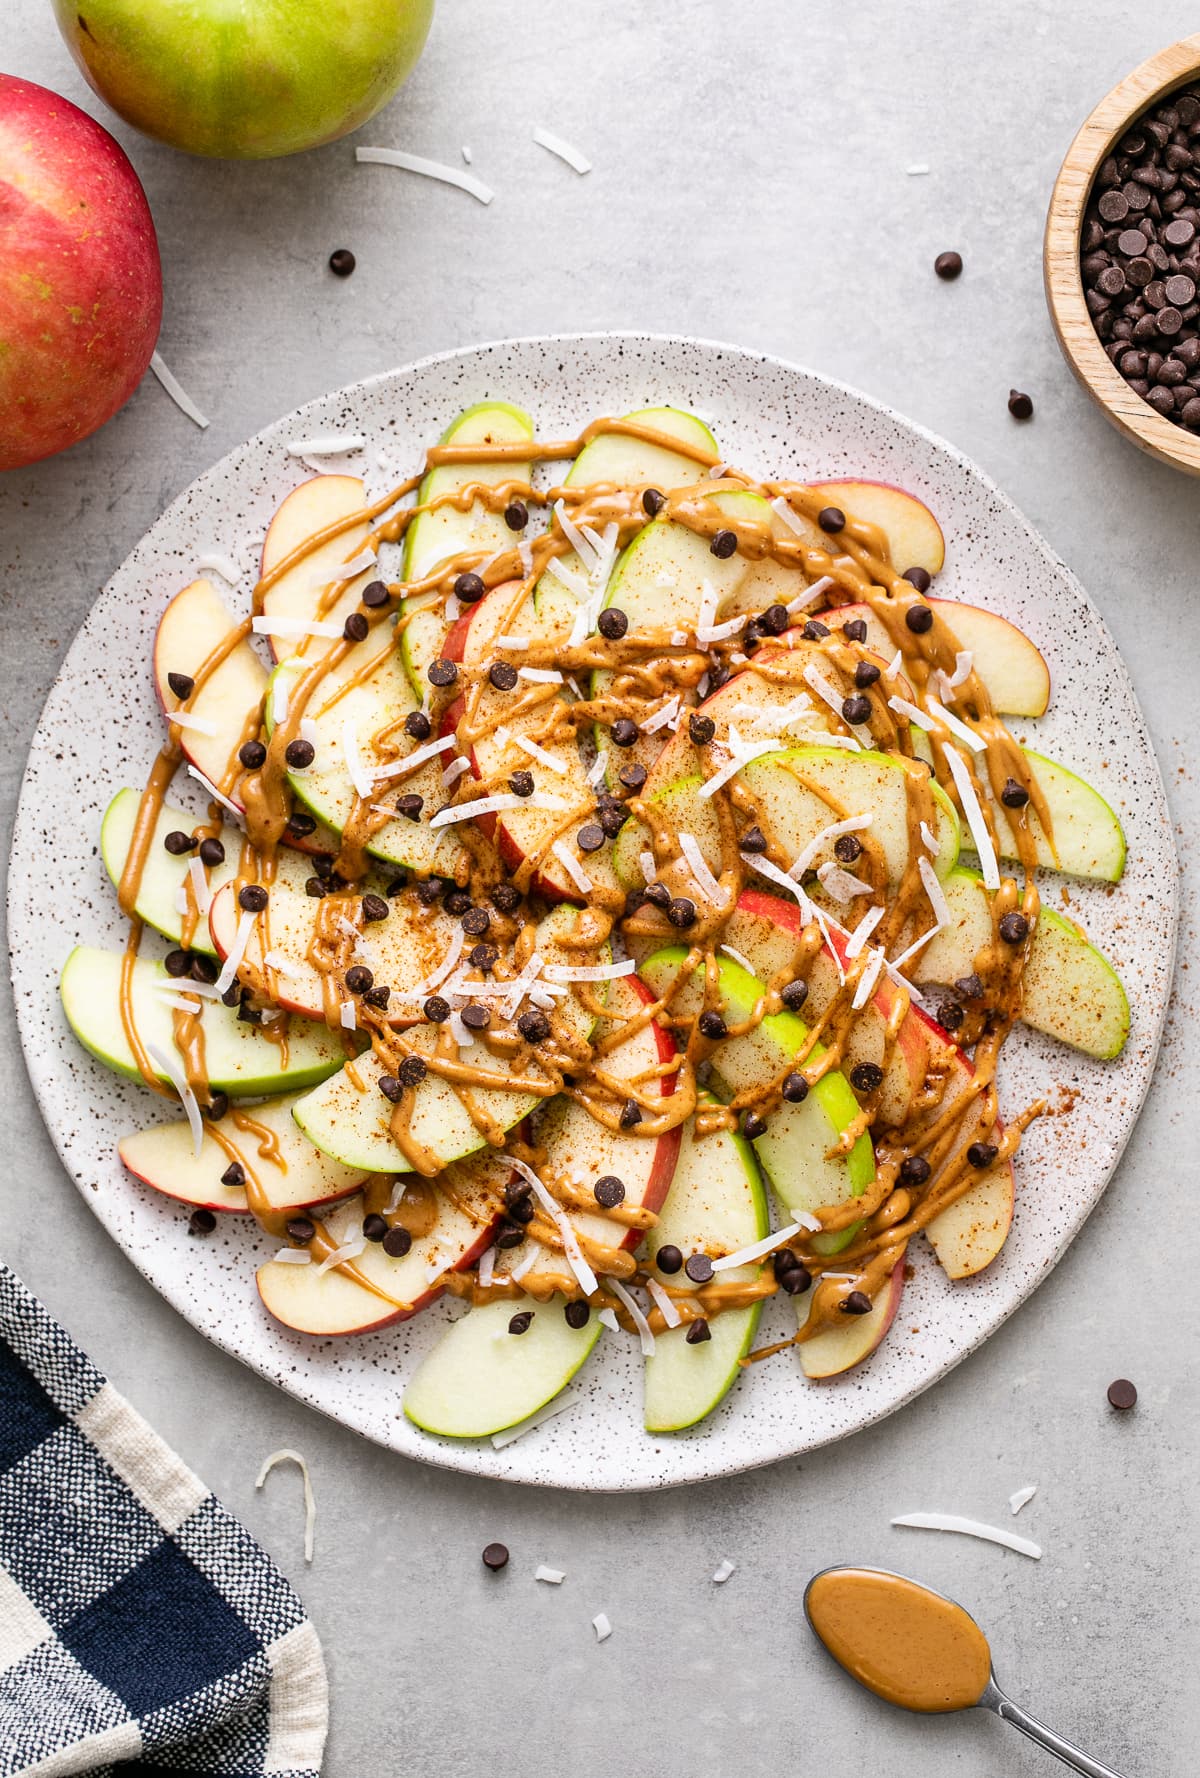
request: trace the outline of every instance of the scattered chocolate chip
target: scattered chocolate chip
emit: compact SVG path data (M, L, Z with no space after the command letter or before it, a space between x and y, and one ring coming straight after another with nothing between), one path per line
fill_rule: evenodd
M212 1232L216 1226L216 1217L212 1211L203 1207L198 1207L192 1211L188 1225L189 1235L206 1235Z
M1016 809L1024 807L1029 801L1029 792L1013 778L1009 777L1006 781L1001 792L1000 800L1007 808Z
M209 867L216 867L225 861L225 848L221 841L213 837L208 837L201 841L199 848L199 856L202 863Z
M522 1311L513 1315L508 1322L508 1331L510 1335L519 1336L525 1334L532 1324L534 1317L534 1311Z
M391 988L387 985L379 985L368 991L363 997L365 1004L379 1011L386 1011L391 995Z
M448 688L456 682L458 675L458 669L455 663L440 656L428 667L427 676L431 684L439 688Z
M523 1244L526 1238L526 1233L524 1229L510 1223L502 1225L501 1232L496 1236L495 1245L501 1249L513 1249Z
M474 946L468 954L469 965L485 973L490 972L494 967L499 955L496 945L483 942Z
M863 724L869 720L871 713L871 701L864 695L857 693L846 698L841 705L841 713L844 720L851 726Z
M345 640L356 643L361 642L367 638L370 628L369 622L364 614L360 612L351 612L346 617L343 628L343 636Z
M857 688L864 690L877 683L881 676L881 670L874 662L860 661L855 665L854 682Z
M963 269L963 262L962 257L957 251L949 250L938 254L934 262L935 274L944 281L953 281L959 277Z
M191 959L190 968L190 974L194 980L211 984L216 982L219 972L219 967L215 958L201 954L194 954Z
M398 1067L398 1079L404 1088L413 1088L421 1084L427 1077L428 1067L424 1057L418 1054L412 1054L404 1057Z
M383 1236L381 1244L384 1252L391 1258L404 1258L412 1248L412 1235L409 1230L397 1224L389 1227L387 1233Z
M600 613L597 624L600 635L609 640L619 640L625 636L629 627L628 615L618 607L608 607Z
M701 1035L710 1040L719 1041L727 1035L727 1025L725 1020L719 1012L710 1009L702 1012L698 1020L698 1028Z
M468 912L473 905L469 894L451 885L444 897L443 905L447 913L457 918Z
M743 1113L741 1121L741 1131L746 1140L756 1140L765 1135L768 1127L766 1119L759 1113L753 1110L748 1110Z
M1007 404L1009 413L1015 418L1024 421L1031 418L1034 412L1032 398L1026 393L1011 388Z
M477 938L481 938L489 931L491 923L491 916L486 908L474 906L463 913L461 924L464 932L470 936Z
M262 886L257 884L246 884L239 892L238 898L239 906L245 911L256 913L261 913L268 905L269 898L267 890Z
M962 978L958 978L953 985L957 993L964 999L971 1001L982 999L984 995L984 989L982 981L978 974L973 973Z
M285 751L285 760L287 765L296 770L303 770L311 766L315 757L315 748L311 742L302 738L298 738L289 743Z
M693 1320L688 1324L685 1336L685 1343L692 1344L700 1344L711 1340L711 1332L708 1320L702 1317Z
M650 487L645 490L642 496L642 505L648 517L655 518L667 503L665 495L657 489Z
M426 999L422 1008L424 1016L429 1022L436 1024L446 1022L450 1015L450 1008L448 1003L443 997L435 995Z
M220 1176L220 1183L225 1187L236 1188L244 1186L246 1177L244 1168L240 1162L233 1160Z
M640 731L638 725L629 718L619 718L612 725L610 731L610 737L614 745L623 748L627 748L635 744L639 737Z
M820 510L817 521L820 529L829 534L835 534L840 532L845 528L846 520L844 512L840 509L833 506L829 506Z
M525 769L521 769L514 772L508 781L510 791L519 797L526 798L532 795L535 787L532 772Z
M1010 912L1002 917L999 923L999 933L1006 943L1017 945L1025 941L1029 933L1029 922L1025 915L1018 912Z
M822 640L830 635L830 628L815 618L807 620L802 629L801 634L804 639L812 641Z
M576 1330L581 1329L587 1324L590 1317L590 1306L586 1300L572 1300L564 1305L564 1317L569 1327Z
M783 1006L788 1010L794 1013L799 1012L804 1005L808 997L809 989L807 981L802 978L796 978L783 986L780 996Z
M518 670L509 662L496 662L490 667L488 677L493 688L502 692L510 692L517 687L519 677Z
M316 1231L314 1222L308 1216L297 1216L288 1220L285 1225L286 1233L290 1239L303 1245L311 1241Z
M228 1113L230 1102L229 1095L223 1092L218 1091L210 1094L208 1102L204 1108L204 1115L211 1121L219 1121Z
M920 1155L909 1155L903 1160L900 1166L898 1175L901 1184L906 1187L920 1187L927 1183L931 1175L931 1165L925 1157Z
M599 823L605 835L609 838L615 838L629 819L629 811L619 804L614 807L604 807L599 814Z
M432 725L429 716L422 711L417 710L409 713L405 719L404 726L405 731L411 738L420 741L428 740L432 732Z
M326 893L326 886L320 877L314 875L306 879L304 887L307 895L313 898L322 898Z
M959 1029L964 1021L965 1016L964 1009L955 1001L945 1001L937 1008L937 1020L946 1031L953 1032Z
M525 529L529 521L529 509L523 501L515 499L506 504L503 515L506 526L513 532L519 532Z
M606 1175L597 1180L593 1190L593 1194L598 1204L607 1209L615 1208L624 1201L626 1194L625 1184L615 1175Z
M485 1566L492 1571L502 1570L507 1564L509 1560L509 1552L506 1546L498 1542L493 1542L486 1546L482 1553L482 1559Z
M339 248L330 253L328 263L329 269L336 276L340 278L347 278L354 272L356 265L356 258L351 250L344 248Z
M664 912L669 908L671 901L670 891L665 884L656 881L646 886L643 892L646 900Z
M715 723L710 717L696 713L689 718L689 734L693 743L697 745L706 745L712 741L715 733Z
M433 905L440 898L443 888L442 881L438 878L432 877L419 880L416 886L418 900L425 906Z
M659 1247L656 1256L656 1264L659 1271L666 1275L675 1275L683 1268L684 1257L680 1249L671 1243Z
M374 980L372 972L368 967L360 964L354 964L346 972L344 980L348 991L356 995L364 994L374 986Z
M174 856L183 856L195 849L197 842L195 837L180 830L172 830L166 834L163 844L168 853Z
M463 1009L461 1016L464 1025L469 1029L475 1031L482 1031L487 1029L491 1022L491 1011L486 1007L472 1003Z
M264 764L267 756L267 748L261 741L254 739L243 743L239 750L238 757L242 766L249 770L257 770Z
M923 594L927 592L932 583L932 577L928 571L920 566L913 566L904 571L902 578L912 585L918 593Z
M382 1242L388 1231L389 1226L385 1218L379 1213L370 1213L364 1217L362 1224L362 1232L365 1238L374 1243Z
M1127 1411L1135 1406L1138 1398L1136 1386L1128 1379L1121 1378L1113 1381L1108 1387L1107 1398L1111 1406L1118 1411Z
M797 1262L780 1273L777 1268L776 1276L781 1289L787 1294L792 1296L804 1294L811 1286L812 1276L802 1264Z
M307 837L312 835L316 828L316 822L313 816L302 810L294 809L288 819L287 826L287 833L296 837Z
M731 529L719 529L713 537L710 543L710 552L719 559L728 559L736 552L738 543L737 534Z
M625 1102L619 1116L619 1128L624 1129L634 1129L643 1121L644 1113L642 1108L637 1101L631 1098Z
M603 828L598 823L587 823L577 834L577 843L580 851L585 854L590 854L598 850L604 845L605 835Z
M644 787L647 777L647 768L637 763L622 768L618 776L622 787L632 795L636 795Z
M744 832L739 843L741 850L754 856L764 854L767 849L767 841L760 828L756 823Z
M793 1071L786 1076L782 1085L782 1096L787 1103L799 1104L805 1101L809 1093L809 1084L805 1076L801 1073Z
M386 583L380 580L375 580L367 585L363 590L361 595L362 603L370 609L377 610L386 607L390 602L390 594Z
M398 796L394 805L396 815L415 823L419 821L423 810L423 799L419 794L408 792Z
M195 682L192 676L177 672L168 672L167 677L168 686L174 695L181 701L185 701L191 697L195 687Z
M861 1290L852 1291L838 1303L839 1310L843 1313L851 1315L860 1315L869 1313L872 1307L871 1297Z
M837 836L834 846L834 856L842 864L853 864L861 857L863 850L862 844L856 834L848 833Z
M668 920L672 926L685 931L696 923L697 912L695 903L686 897L677 897L672 899L666 911Z
M490 893L490 899L499 912L507 914L513 914L521 904L522 898L521 892L513 884L503 883L496 886Z
M866 621L859 619L854 619L846 622L842 628L843 635L849 640L859 643L865 643L868 635Z
M386 900L375 893L369 893L362 896L361 909L364 920L369 923L375 923L387 919L390 911Z
M905 620L906 626L913 634L926 634L932 629L933 621L933 613L931 608L923 604L915 603L910 605L905 613Z
M517 1022L518 1031L525 1041L532 1044L538 1044L546 1041L550 1034L550 1022L545 1013L539 1010L532 1010L521 1015Z
M174 949L169 952L164 960L164 966L168 975L174 978L178 978L187 975L190 969L191 958L188 952L182 949Z
M998 1148L993 1144L980 1141L972 1143L968 1148L966 1157L969 1163L973 1168L982 1169L989 1167L997 1157Z
M857 1091L867 1094L875 1093L882 1084L884 1077L884 1070L875 1063L864 1062L855 1065L850 1072L850 1082Z

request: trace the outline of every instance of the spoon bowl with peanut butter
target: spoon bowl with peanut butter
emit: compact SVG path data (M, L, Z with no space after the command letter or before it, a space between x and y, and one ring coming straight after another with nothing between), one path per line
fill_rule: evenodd
M990 1647L982 1630L962 1606L927 1587L896 1573L856 1566L834 1566L818 1572L807 1585L804 1602L808 1624L828 1654L859 1683L889 1704L920 1714L941 1714L971 1708L986 1708L1087 1778L1121 1778L1114 1769L1092 1758L1031 1716L1003 1693L994 1675Z

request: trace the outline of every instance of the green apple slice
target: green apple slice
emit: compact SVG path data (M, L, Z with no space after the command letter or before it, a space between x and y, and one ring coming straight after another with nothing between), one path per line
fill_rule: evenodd
M192 854L177 856L165 850L166 834L177 830L192 832L198 818L165 804L159 811L139 883L134 912L139 918L174 943L181 944L183 916L178 905L179 894L187 882ZM130 787L116 792L105 813L100 832L101 857L114 887L118 887L126 863L142 795ZM240 836L225 831L221 836L227 853L223 863L204 871L213 895L236 875ZM210 955L215 953L206 921L199 920L189 948Z
M258 1025L241 1021L236 1010L205 998L201 1016L206 1076L212 1088L240 1098L311 1086L326 1079L342 1066L346 1054L339 1040L327 1030L307 1022L289 1027L286 1051ZM120 1009L121 954L78 945L67 959L59 985L63 1007L76 1037L95 1057L123 1076L142 1079L124 1029ZM134 1025L144 1045L174 1056L172 995L187 992L187 984L169 977L162 965L140 957L133 966L132 1003ZM169 1076L161 1071L158 1078L169 1084Z
M647 1263L651 1265L660 1246L673 1245L686 1254L700 1251L715 1255L733 1253L766 1236L769 1230L767 1199L753 1151L741 1136L723 1130L697 1141L690 1121L686 1128L671 1190L658 1222L646 1237ZM751 1347L761 1314L761 1302L743 1308L726 1310L711 1319L709 1341L688 1346L685 1325L656 1334L655 1351L644 1363L644 1425L649 1432L682 1431L698 1423L720 1403L740 1374L739 1361ZM741 1282L756 1277L760 1266L750 1264L721 1272L721 1283ZM695 1290L683 1272L671 1279L672 1289Z
M497 1300L472 1308L451 1326L423 1362L405 1391L402 1407L407 1418L424 1431L450 1438L483 1438L519 1424L559 1394L576 1375L597 1344L603 1329L594 1311L582 1328L572 1328L564 1318L565 1300L557 1295L544 1303L525 1297ZM533 1316L526 1332L517 1336L507 1331L514 1315L523 1312Z
M845 1075L830 1071L816 1085L801 1104L784 1103L772 1114L766 1133L755 1142L755 1153L777 1195L792 1216L859 1196L875 1176L874 1152L869 1134L863 1131L845 1157L830 1152L859 1114L859 1104ZM785 1011L767 1016L745 1034L724 1039L713 1055L713 1077L724 1098L776 1077L807 1041L808 1027L795 1015ZM720 1007L730 1023L747 1021L765 992L764 985L732 960L717 957ZM682 946L660 950L644 962L640 974L656 995L664 992L686 962L688 951ZM702 967L677 992L670 1011L683 1019L694 1015L703 1004L704 974ZM819 1252L836 1252L852 1238L853 1228L814 1239ZM819 1044L812 1052L815 1057L823 1053Z
M182 1121L153 1125L121 1140L118 1151L124 1167L142 1182L179 1201L219 1211L246 1212L249 1208L245 1186L225 1186L220 1180L230 1164L230 1148L257 1184L267 1205L273 1212L306 1209L341 1198L362 1187L363 1174L335 1163L305 1140L291 1116L296 1099L289 1096L260 1103L247 1113L231 1113L204 1128L200 1155L195 1154L189 1125Z
M301 484L283 501L265 534L260 571L265 577L310 538L353 515L364 514L324 542L309 550L277 579L263 597L263 615L307 623L318 618L340 626L347 615L359 607L363 588L379 575L375 567L361 572L345 587L332 607L322 611L322 602L339 577L342 564L360 554L371 529L365 514L367 502L362 479L345 475L315 475ZM307 638L304 657L311 663L330 650L335 639ZM267 639L276 661L289 657L296 645L294 638L276 637Z
M266 673L250 642L242 640L230 650L192 694L186 714L197 726L180 726L180 744L185 757L214 784L220 784L246 734L248 724L260 707L266 687ZM162 614L154 640L153 665L157 693L168 722L181 702L169 685L169 674L181 673L194 678L204 663L238 625L211 584L199 578L173 597Z
M302 1130L317 1147L347 1165L378 1172L410 1171L410 1162L390 1134L390 1104L378 1088L384 1069L372 1051L356 1059L301 1100L293 1113ZM485 1146L486 1136L450 1083L431 1072L415 1090L410 1126L412 1137L435 1157L439 1168L470 1155ZM508 1131L544 1101L544 1095L491 1086L471 1088L470 1099L478 1117ZM553 910L539 926L537 950L547 964L571 965L574 954L560 943L581 911L565 905ZM560 1001L553 1017L564 1021L568 1034L587 1040L596 1020L573 992ZM415 1027L408 1039L421 1054L433 1054L439 1027L425 1024ZM483 1045L472 1043L465 1057L493 1073L504 1072L504 1062L491 1058ZM515 1029L515 1022L496 1018L496 1031ZM528 1066L531 1076L542 1072L531 1056Z
M340 837L353 811L357 793L344 755L348 724L361 759L372 772L400 762L422 745L403 730L404 717L419 706L400 663L389 630L377 631L349 651L341 664L326 674L306 711L317 756L308 770L288 772L289 783L299 802ZM386 807L400 793L421 795L424 805L417 821L399 817L388 822L373 835L365 850L382 862L429 874L452 869L458 846L452 830L430 829L429 821L450 799L441 779L447 753L432 756L405 778L378 780L373 800ZM274 670L266 703L267 730L273 732L281 699L286 700L311 662L305 657L293 656ZM372 744L374 736L386 732L388 749L386 760Z
M668 493L706 478L708 464L653 442L618 432L604 432L592 440L575 460L569 479L573 484L586 486L607 483L628 486L653 487ZM691 412L670 407L651 407L632 412L623 418L717 458L717 442L707 425Z
M403 565L403 579L409 583L428 576L442 561L465 552L491 553L515 546L516 539L505 523L503 512L491 512L478 499L464 512L451 502L431 512L419 513L406 532ZM459 446L532 442L534 430L529 415L509 403L490 401L468 408L445 431L438 443ZM416 498L422 504L474 484L496 486L511 482L528 482L532 473L532 460L496 462L463 462L435 467L424 476ZM450 623L439 610L403 612L407 617L400 644L403 666L419 699L427 689L427 667L441 654Z
M1120 977L1108 959L1065 917L1042 906L1023 978L1020 1017L1023 1023L1104 1061L1120 1054L1129 1032L1130 1008ZM977 957L993 944L991 898L978 873L959 867L942 884L953 920L927 946L914 970L918 980L949 984L974 972Z
M1046 835L1030 803L1027 812L1036 847L1037 864L1045 868L1088 879L1117 883L1123 874L1127 847L1121 825L1114 811L1095 789L1074 772L1030 749L1025 749L1038 789L1046 801L1052 825L1052 842ZM1009 812L998 801L992 804L1001 856L1013 860L1019 856Z

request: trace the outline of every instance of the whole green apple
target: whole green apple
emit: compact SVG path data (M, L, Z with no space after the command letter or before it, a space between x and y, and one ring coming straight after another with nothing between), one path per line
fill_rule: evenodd
M0 471L27 465L62 450L96 430L127 400L148 367L160 329L162 291L157 237L145 195L131 163L112 136L74 104L36 83L0 73Z
M301 151L341 137L369 119L390 99L417 61L432 21L433 0L52 0L59 28L89 84L125 120L148 135L195 154L224 158L267 158Z

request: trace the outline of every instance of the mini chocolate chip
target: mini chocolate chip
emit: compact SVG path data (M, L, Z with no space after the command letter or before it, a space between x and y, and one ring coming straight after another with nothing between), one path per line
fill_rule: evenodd
M446 688L451 686L456 682L458 675L458 669L455 663L440 656L428 667L427 676L431 684L439 688Z
M356 643L363 641L367 638L370 628L369 622L364 614L356 611L348 614L345 620L343 628L343 636L345 640Z
M615 1175L606 1175L597 1180L593 1190L593 1194L598 1204L607 1209L615 1208L624 1201L626 1194L625 1184Z
M932 1170L929 1162L922 1155L909 1155L903 1160L899 1169L899 1180L905 1187L920 1187L928 1182Z
M204 1115L211 1121L220 1121L228 1112L230 1103L229 1094L220 1091L212 1092L204 1109Z
M448 1003L443 997L435 995L426 999L422 1008L424 1016L431 1023L443 1023L449 1018L451 1010Z
M312 861L315 872L332 886L333 870L333 858L331 854L325 853L317 853L312 856Z
M453 593L460 603L470 605L477 603L483 598L487 590L484 582L478 573L468 571L458 575L453 584Z
M937 1020L945 1030L952 1032L958 1030L964 1022L965 1015L964 1010L957 1002L948 1001L942 1003L937 1010Z
M863 850L862 844L855 833L848 833L838 836L834 846L834 855L841 864L851 864L857 861L862 854Z
M590 1306L586 1300L572 1300L564 1305L564 1318L570 1328L577 1330L586 1326L590 1317Z
M688 1325L685 1337L685 1343L692 1344L700 1344L711 1340L711 1332L708 1320L702 1317L691 1321Z
M432 732L431 720L427 714L420 710L416 710L409 713L405 719L404 726L405 731L410 737L419 741L427 740Z
M777 1269L776 1276L781 1289L788 1295L793 1296L804 1294L811 1286L812 1276L804 1266L797 1261L794 1265L790 1266L781 1274Z
M524 530L529 523L529 513L528 508L522 500L514 499L506 505L503 516L505 524L511 531L518 532Z
M238 757L242 766L249 770L257 770L264 764L267 756L267 749L261 741L254 739L243 743L239 750Z
M914 604L909 606L905 614L906 627L914 634L926 634L932 629L933 621L933 612L929 606L921 604Z
M1111 1406L1118 1411L1126 1411L1135 1407L1138 1397L1135 1385L1128 1379L1121 1378L1113 1381L1108 1387L1107 1398Z
M380 1214L372 1212L365 1216L362 1223L362 1232L366 1239L374 1243L382 1242L388 1231L389 1226L385 1218Z
M765 1118L759 1113L753 1110L748 1110L743 1113L741 1124L741 1132L747 1140L756 1140L766 1134L768 1126Z
M215 958L201 954L194 954L191 959L190 968L190 974L194 980L211 984L216 982L219 972L219 967Z
M680 1249L672 1244L665 1244L659 1248L655 1257L655 1262L659 1271L666 1275L675 1275L683 1268L684 1257Z
M370 609L377 610L386 607L390 602L390 594L386 583L380 580L375 580L368 584L363 590L361 595L362 603Z
M485 1566L493 1571L500 1571L507 1565L509 1558L509 1552L506 1546L498 1542L493 1542L486 1546L482 1553L482 1559Z
M335 249L329 256L328 263L330 271L336 276L343 279L349 277L354 272L356 265L356 258L351 250L344 248Z
M656 488L650 487L643 492L642 499L643 510L652 518L656 517L667 503L665 495Z
M716 532L711 541L710 546L711 553L719 559L727 559L733 556L737 549L738 540L735 532L729 529L721 529Z
M781 991L781 1001L785 1008L794 1013L799 1011L804 1005L808 997L809 989L807 981L802 978L796 978L784 985Z
M289 743L285 751L285 761L288 766L297 770L303 770L311 766L315 757L315 748L311 742L302 738L298 738Z
M935 274L944 281L953 281L959 277L963 269L963 262L962 257L957 251L949 250L938 254L934 262Z
M526 1042L536 1044L544 1042L550 1034L550 1022L545 1013L539 1010L532 1010L521 1015L517 1023L519 1033Z
M612 725L610 731L610 737L614 745L623 748L627 748L635 744L639 737L640 731L637 724L629 718L619 718Z
M803 1103L809 1094L809 1085L805 1076L798 1072L791 1072L785 1078L782 1085L782 1095L785 1101L796 1104Z
M490 898L493 904L501 913L510 914L514 913L521 903L522 897L520 890L513 884L503 883L497 885L490 893Z
M488 676L491 684L494 688L502 692L510 692L517 686L519 677L518 670L509 662L496 662L490 667Z
M604 829L597 823L588 823L577 833L577 842L579 849L582 853L589 854L598 850L603 846L605 839Z
M475 1031L482 1031L487 1029L491 1022L491 1011L486 1007L472 1003L463 1009L461 1016L464 1025L469 1029Z
M193 1235L206 1235L212 1232L216 1226L216 1217L212 1211L203 1207L197 1207L191 1214L189 1221L189 1233Z
M829 534L835 534L840 532L845 528L846 520L844 512L835 506L829 506L820 510L817 521L821 530Z
M375 923L388 918L390 909L386 900L375 893L369 893L362 896L361 907L364 920L369 923Z
M380 985L371 989L363 997L365 1004L379 1011L386 1011L389 1003L391 992L390 985Z
M326 893L326 886L320 877L314 875L306 879L304 887L307 895L313 898L322 898Z
M1018 809L1024 807L1029 801L1029 792L1013 778L1009 777L1006 781L1001 792L1001 801L1007 808Z
M850 1072L850 1082L857 1091L867 1094L875 1093L882 1084L884 1077L884 1070L876 1063L864 1062L855 1065Z
M411 1054L404 1057L399 1064L398 1078L404 1088L413 1088L421 1084L427 1077L428 1067L424 1057L418 1054Z
M288 819L287 830L291 835L298 837L307 837L312 835L316 828L316 820L304 810L294 809Z
M191 697L195 687L195 682L192 676L177 672L168 672L167 677L168 686L177 698L184 702Z
M289 1219L285 1225L288 1238L301 1244L305 1244L312 1239L316 1231L314 1222L308 1216L299 1216Z
M224 991L220 997L221 1003L227 1007L234 1008L239 1006L243 997L243 993L240 983L235 981L229 988Z
M641 765L636 763L622 768L618 776L619 781L624 789L634 796L644 787L647 777L647 769Z
M927 592L932 582L932 577L926 569L920 566L912 566L904 571L901 577L914 587L918 593L923 594Z
M999 933L1006 943L1017 945L1025 941L1029 933L1029 922L1025 915L1014 911L1003 916L999 923Z
M971 1144L967 1150L967 1161L973 1168L982 1169L989 1167L996 1159L998 1152L997 1145L980 1141Z
M631 1098L624 1103L619 1118L619 1128L624 1129L634 1129L643 1121L644 1113L642 1108L637 1101Z
M1026 393L1014 389L1010 391L1007 406L1010 413L1014 418L1024 421L1031 418L1034 412L1032 398Z
M790 615L785 604L775 603L762 612L758 620L768 635L780 636L790 625Z
M235 1161L230 1163L220 1177L220 1183L224 1186L232 1188L244 1187L246 1176L244 1168L240 1162Z
M488 932L491 922L491 916L486 908L476 906L470 908L463 913L461 923L464 932L470 936L480 938Z
M755 855L761 855L767 851L767 842L760 827L756 824L747 829L741 837L739 844L742 851Z
M838 1303L838 1308L843 1313L851 1315L860 1315L869 1313L872 1307L871 1297L861 1290L853 1290Z
M225 861L225 849L221 841L213 837L208 837L201 841L199 849L199 855L201 862L210 867L218 866Z
M874 662L860 661L855 665L854 676L854 684L861 690L865 690L878 681L881 676L881 670Z
M455 917L460 917L469 911L472 906L471 898L467 893L451 885L444 897L443 905L447 913Z
M853 619L843 624L843 635L848 639L858 643L865 643L868 634L866 622L860 619Z
M496 1236L495 1244L498 1248L506 1250L522 1246L526 1239L526 1231L522 1228L508 1223L502 1225L501 1232Z
M599 822L604 834L609 838L615 838L629 819L629 811L621 806L613 808L605 808L600 811Z
M846 698L841 705L841 713L844 720L851 726L862 724L869 720L871 712L871 701L863 694L855 694Z
M624 611L616 607L609 607L601 612L597 621L597 627L601 635L608 640L619 640L625 636L629 627L629 619Z
M496 946L485 942L481 942L473 947L469 953L468 960L470 966L486 973L493 969L498 959L498 950Z
M689 734L692 741L697 745L706 745L712 741L715 733L715 723L710 717L699 714L693 714L689 720Z
M399 1225L390 1226L382 1239L382 1249L390 1258L402 1258L408 1254L412 1246L412 1236L409 1230Z
M953 984L956 992L963 998L971 1001L982 999L984 995L984 989L983 984L978 974L973 973L956 980Z
M239 905L243 910L256 913L260 913L267 908L269 898L267 890L263 886L256 884L246 884L240 891L238 897Z
M662 911L666 911L671 903L670 890L662 883L656 881L646 886L644 892L645 899Z
M522 1311L513 1315L508 1322L508 1331L510 1335L519 1336L525 1334L532 1324L534 1317L534 1311Z
M188 952L182 949L174 949L169 952L164 960L164 966L168 975L177 978L187 975L191 964L191 958Z
M812 641L822 640L830 635L830 629L823 623L816 619L809 619L802 628L801 634L804 639Z
M366 966L359 964L354 964L347 970L344 978L347 989L353 994L364 994L374 986L374 978L371 970Z
M702 1012L697 1022L700 1034L709 1040L718 1041L727 1036L727 1025L725 1020L719 1012L710 1009Z
M437 876L419 880L416 886L418 900L425 906L433 905L441 896L443 889L443 882Z
M513 773L508 781L510 790L513 794L523 798L531 796L534 791L534 780L530 770L520 769Z
M172 830L166 834L163 844L168 853L174 856L183 856L195 849L197 842L195 837L180 830Z
M677 897L672 899L666 911L668 920L672 926L685 931L695 924L697 913L695 903L686 897Z

